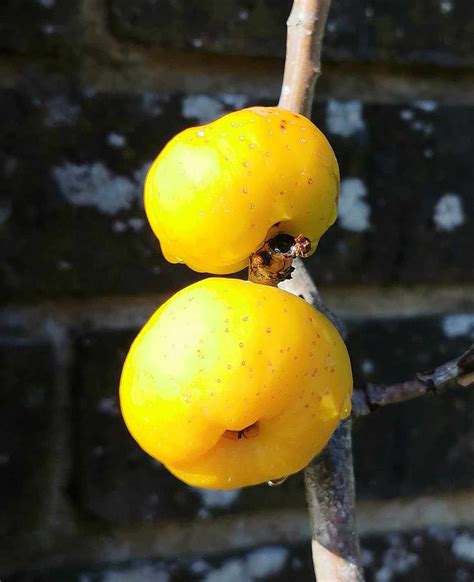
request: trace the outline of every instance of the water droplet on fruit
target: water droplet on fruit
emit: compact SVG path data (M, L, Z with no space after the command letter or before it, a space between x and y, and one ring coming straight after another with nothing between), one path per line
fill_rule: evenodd
M281 477L276 479L270 480L267 482L268 486L272 487L276 487L282 485L288 478L286 475L285 477Z

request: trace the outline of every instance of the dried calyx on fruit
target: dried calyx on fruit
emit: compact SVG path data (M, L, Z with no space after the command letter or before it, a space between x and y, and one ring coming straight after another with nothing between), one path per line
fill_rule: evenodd
M339 169L333 150L322 132L306 117L275 107L253 107L229 114L207 125L188 129L175 136L165 147L154 162L147 176L145 191L145 210L153 230L160 241L164 256L171 262L183 262L196 271L223 274L236 272L247 266L250 255L258 250L264 242L282 232L295 237L301 234L308 239L313 253L321 236L335 221L339 187Z
M254 282L262 284L275 286L286 279L291 278L291 274L294 270L292 265L293 261L296 257L307 257L311 249L311 242L305 237L301 235L295 237L285 234L279 234L265 242L260 249L250 256L249 265L249 279Z

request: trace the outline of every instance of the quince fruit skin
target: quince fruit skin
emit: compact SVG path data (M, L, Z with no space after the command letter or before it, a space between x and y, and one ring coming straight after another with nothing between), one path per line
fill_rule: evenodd
M340 183L338 163L331 147L323 133L306 117L275 107L253 107L228 114L207 125L187 129L173 138L160 153L147 174L144 197L146 214L166 259L173 263L185 263L195 271L222 274L235 273L247 265L249 256L269 238L279 233L295 236L302 234L311 240L313 253L321 236L335 222Z
M190 485L210 488L231 489L258 484L297 472L322 450L342 418L348 415L351 407L352 379L350 360L344 342L331 322L302 299L280 289L239 280L220 278L209 278L182 289L157 310L135 339L126 358L120 385L121 410L127 426L137 443L150 455L162 463L177 477Z

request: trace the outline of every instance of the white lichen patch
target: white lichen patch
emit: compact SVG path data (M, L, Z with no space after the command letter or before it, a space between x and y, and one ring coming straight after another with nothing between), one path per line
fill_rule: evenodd
M433 125L430 123L425 122L420 120L415 120L412 124L411 126L413 130L418 132L423 133L426 135L431 135L433 132Z
M288 550L283 547L264 547L253 551L246 557L246 566L249 578L259 579L274 576L284 567L288 557Z
M144 219L137 217L132 217L127 220L115 220L112 225L112 229L114 232L119 234L125 232L130 231L137 232L141 231L145 223Z
M414 117L414 113L412 110L408 109L403 109L400 113L400 118L405 121L411 121Z
M359 178L347 178L341 181L341 193L338 210L339 220L339 225L343 228L352 232L364 232L368 230L370 226L370 217L371 209L366 199L367 195L367 190L364 183Z
M127 143L127 140L125 136L119 133L113 132L112 132L107 135L106 141L109 146L115 148L120 149L124 147Z
M160 568L155 567L152 565L144 565L136 567L132 570L109 570L105 572L102 578L103 582L169 582L170 576L167 572ZM81 578L81 582L90 582L87 577L85 581ZM90 579L90 581L95 580L95 577Z
M76 122L80 114L80 107L77 105L72 103L64 96L57 96L46 100L45 105L46 116L45 117L45 125L48 127L56 127L62 125L71 126Z
M474 537L467 533L463 533L455 538L452 546L452 550L455 555L459 558L470 562L474 562Z
M98 402L97 411L102 414L109 416L119 416L119 409L118 404L115 398L111 397L103 398Z
M415 107L422 111L430 113L431 112L435 111L437 108L437 102L432 100L419 100L415 102Z
M50 9L54 7L55 3L55 0L37 0L38 3L45 8L46 8Z
M155 117L163 113L162 103L169 101L169 97L166 95L159 95L149 92L145 92L142 96L142 106L144 111L149 115Z
M453 9L453 2L450 0L440 0L440 1L439 5L441 14L446 15L451 13Z
M283 547L272 547L259 548L253 551L244 558L240 559L231 559L227 561L219 568L215 569L207 574L204 579L205 582L237 582L257 580L277 575L285 565L289 554L287 549Z
M115 175L100 162L81 164L65 163L52 169L52 174L60 193L72 204L78 206L93 207L107 215L114 215L121 211L130 209L132 205L141 195L141 189L129 179L122 176Z
M434 153L432 149L430 148L426 148L423 150L423 154L426 159L432 159L434 155Z
M365 125L362 114L362 104L359 100L343 101L338 101L333 99L328 101L326 112L326 119L329 132L344 137L349 137L365 130Z
M211 569L211 567L205 560L201 559L197 559L196 561L192 562L189 569L190 569L191 573L192 573L197 576L202 575L207 572Z
M224 93L219 95L223 103L228 106L235 110L239 110L245 107L247 103L247 98L245 95L239 94Z
M462 314L454 314L445 316L442 320L442 330L447 337L452 338L465 336L474 338L474 314L466 313Z
M459 195L454 193L446 193L438 200L434 208L433 219L438 231L451 231L461 226L465 223L465 217L461 199Z
M187 119L197 119L202 124L208 123L220 117L224 111L224 107L222 102L216 98L210 97L206 95L191 95L183 98L182 105L182 114Z
M132 217L128 219L128 224L131 230L135 231L133 232L138 232L142 230L145 224L145 220L143 218L137 217Z
M204 582L241 582L248 579L246 575L245 565L241 560L233 559L225 562L220 568L216 569L209 573L203 578Z
M371 551L367 549L361 548L361 560L362 564L364 567L368 567L372 565L374 561L374 553Z
M374 363L372 360L368 359L364 359L361 363L361 368L363 373L366 374L372 374L375 368Z
M205 507L210 509L214 508L219 509L229 508L237 499L240 496L241 490L222 490L200 489L196 489Z
M383 553L382 567L375 572L374 578L375 582L392 582L392 580L397 579L400 574L406 574L418 564L419 560L418 555L410 552L404 547L401 539L397 536L393 536L390 540L390 547Z

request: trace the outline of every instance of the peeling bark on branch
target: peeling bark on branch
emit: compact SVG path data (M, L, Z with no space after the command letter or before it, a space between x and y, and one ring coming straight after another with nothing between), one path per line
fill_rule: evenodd
M312 535L312 553L318 582L340 582L362 580L362 575L359 563L359 548L357 534L352 512L355 502L355 494L354 475L352 469L353 464L352 449L351 422L347 421L338 427L325 451L310 464L305 471L305 484L307 501L311 516L319 519L311 519ZM347 509L350 513L346 514Z

